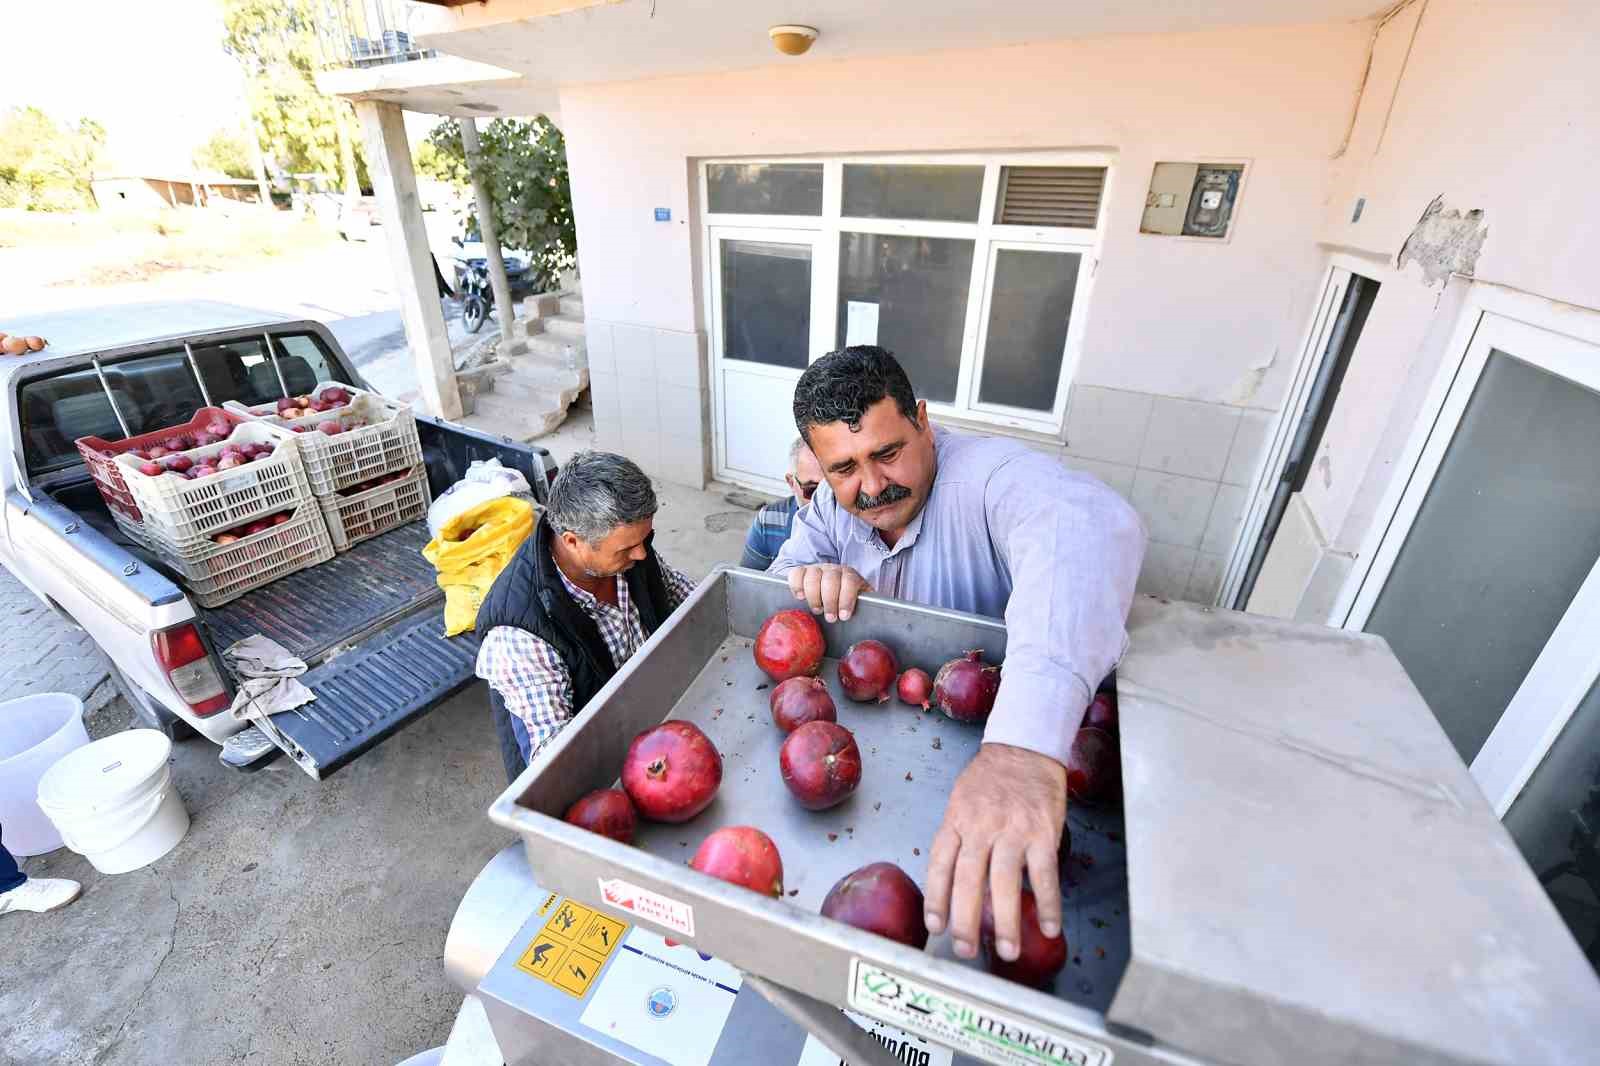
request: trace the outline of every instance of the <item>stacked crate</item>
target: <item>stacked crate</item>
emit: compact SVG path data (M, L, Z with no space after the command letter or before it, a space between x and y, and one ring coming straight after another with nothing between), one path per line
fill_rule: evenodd
M285 440L267 428L220 409L204 408L188 423L114 442L88 436L75 442L118 525L180 576L201 606L215 607L288 574L333 558L333 541L309 484L296 439ZM226 463L226 467L193 479L167 466L182 465L186 471ZM148 462L164 468L161 473L146 473ZM218 439L196 445L197 433ZM157 458L144 458L160 447L167 452ZM182 442L191 446L167 449L166 444Z
M292 405L286 415L276 403L249 407L234 402L227 405L231 412L264 425L281 438L298 442L311 490L321 510L336 550L341 552L361 542L424 517L432 501L414 417L409 407L361 389L325 382L301 399L317 402L324 409L297 416L292 413L307 408ZM344 393L349 402L330 404L326 398L333 389ZM337 423L339 432L328 434L329 423Z

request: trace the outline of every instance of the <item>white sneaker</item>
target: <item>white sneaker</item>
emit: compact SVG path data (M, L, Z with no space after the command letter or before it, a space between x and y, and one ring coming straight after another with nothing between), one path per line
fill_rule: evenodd
M0 893L0 915L16 911L42 913L61 907L75 900L81 892L81 884L69 879L30 878L21 885L5 893Z

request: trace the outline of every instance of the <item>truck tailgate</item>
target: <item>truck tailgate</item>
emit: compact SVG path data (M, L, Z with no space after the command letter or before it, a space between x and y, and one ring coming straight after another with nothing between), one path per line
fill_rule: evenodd
M278 642L312 667L299 679L318 696L312 703L275 715L263 731L313 778L325 777L471 682L479 639L473 633L444 638L443 597L432 566L420 554L429 537L425 523L419 521L358 545L327 563L287 576L222 607L204 612L212 645L220 650L251 634L262 634Z
M317 700L271 718L278 735L272 738L310 775L320 780L472 682L479 639L473 632L444 638L443 607L437 606L389 626L347 652L337 655L311 670L300 679L317 695Z

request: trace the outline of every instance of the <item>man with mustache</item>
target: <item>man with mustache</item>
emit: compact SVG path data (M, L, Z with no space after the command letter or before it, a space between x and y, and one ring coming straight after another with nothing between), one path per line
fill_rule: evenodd
M1139 518L1119 496L1089 475L1073 472L1016 440L960 434L934 428L894 355L877 346L855 346L827 354L809 366L796 386L793 407L797 427L821 465L825 477L769 571L787 576L793 594L830 621L849 619L861 591L1006 619L1008 644L1000 689L978 753L956 781L930 852L925 915L931 933L950 929L958 956L975 956L986 887L993 898L997 954L1011 961L1019 954L1021 879L1025 869L1037 900L1040 928L1047 937L1059 934L1061 909L1057 854L1066 812L1065 764L1088 702L1126 649L1125 625L1146 540Z

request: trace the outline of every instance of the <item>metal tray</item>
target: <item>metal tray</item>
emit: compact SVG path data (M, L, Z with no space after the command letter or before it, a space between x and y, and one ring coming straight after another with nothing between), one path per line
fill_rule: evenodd
M978 748L982 731L892 700L884 704L853 704L838 689L835 658L854 641L876 637L895 649L903 667L917 665L930 671L969 648L982 648L990 662L1004 659L1006 630L995 620L867 595L850 621L825 626L829 658L822 673L863 754L863 781L851 799L827 812L808 812L792 800L777 771L781 735L769 721L769 682L752 661L751 640L768 615L795 605L785 581L750 571L724 567L713 574L493 805L490 819L522 834L535 875L552 889L601 906L600 880L618 878L693 908L695 936L658 929L757 975L834 1005L846 1006L852 958L1088 1038L1121 1054L1136 1048L1107 1032L1103 1017L1129 960L1130 943L1125 844L1119 811L1071 807L1073 855L1063 867L1064 925L1071 959L1052 990L1036 991L990 975L977 963L954 959L947 935L933 939L923 953L817 915L824 895L839 877L871 861L892 861L925 884L928 850L954 779ZM670 717L694 722L706 732L724 757L724 777L718 796L708 810L684 825L643 824L633 848L600 838L559 820L566 807L584 792L614 784L628 744L637 733ZM786 898L773 900L687 869L687 863L708 833L728 824L756 824L774 839L784 860Z

